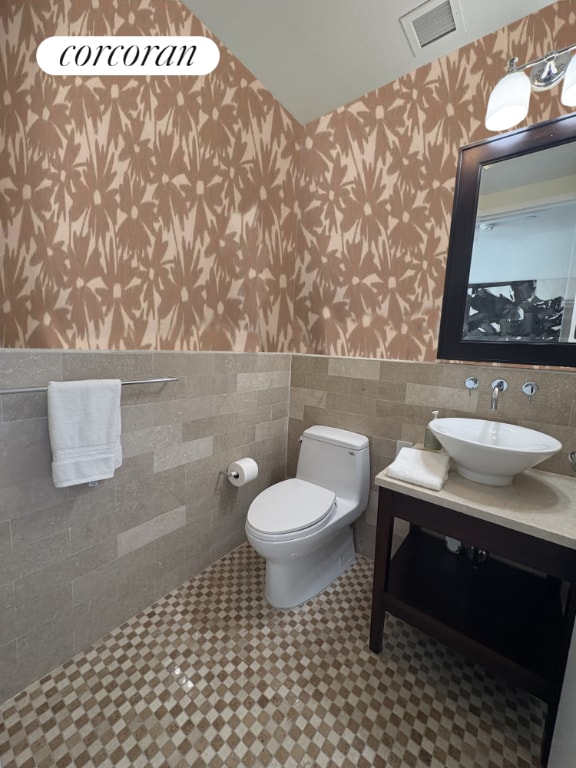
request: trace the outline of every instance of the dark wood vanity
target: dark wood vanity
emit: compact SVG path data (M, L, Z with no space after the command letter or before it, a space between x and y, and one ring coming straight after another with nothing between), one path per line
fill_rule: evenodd
M547 703L547 713L541 747L541 765L547 765L576 611L576 480L535 470L523 473L510 488L491 488L451 475L440 493L391 479L382 472L376 479L379 495L370 640L371 651L381 652L386 611L396 616L486 666ZM444 544L446 535L491 553L485 562L476 567L464 553L454 554ZM410 532L392 557L393 523L398 518L410 522Z

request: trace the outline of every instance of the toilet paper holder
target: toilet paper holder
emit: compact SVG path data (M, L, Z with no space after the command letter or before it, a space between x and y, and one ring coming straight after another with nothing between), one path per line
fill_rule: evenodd
M231 462L228 466L226 470L219 470L219 473L225 476L231 484L237 487L242 487L246 484L256 479L258 475L258 466L255 460L249 457L245 457Z
M219 470L219 474L221 474L227 477L227 478L234 477L232 478L237 478L239 477L239 473L237 471L233 471L231 472L227 470Z

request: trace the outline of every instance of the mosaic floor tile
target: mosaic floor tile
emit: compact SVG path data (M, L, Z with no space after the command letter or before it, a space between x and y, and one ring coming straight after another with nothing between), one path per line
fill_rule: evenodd
M245 544L96 643L1 706L0 752L1 768L320 768L537 768L545 707L537 699L511 686L394 617L387 618L383 651L378 657L368 650L372 563L362 557L326 591L301 607L287 611L273 609L263 599L264 561Z

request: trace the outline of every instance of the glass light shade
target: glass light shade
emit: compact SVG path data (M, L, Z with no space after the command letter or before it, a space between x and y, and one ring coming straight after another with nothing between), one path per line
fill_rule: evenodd
M497 83L490 96L488 104L485 122L486 128L491 131L505 130L512 127L522 121L527 116L531 89L529 77L524 72L513 72L506 75Z
M576 106L576 55L571 60L567 68L561 94L561 103L566 106L571 107Z

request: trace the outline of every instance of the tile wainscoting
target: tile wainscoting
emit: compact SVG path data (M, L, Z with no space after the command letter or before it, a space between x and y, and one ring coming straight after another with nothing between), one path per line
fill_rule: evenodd
M573 475L566 454L576 449L576 372L447 363L427 363L303 355L294 355L292 363L287 475L295 474L298 449L298 437L302 430L315 423L344 428L366 434L370 440L372 478L392 460L396 453L397 441L423 442L425 424L430 420L432 410L440 410L442 416L485 418L515 423L548 433L563 442L563 451L537 468L561 474ZM373 559L377 506L377 488L373 486L367 511L355 525L356 548L363 555ZM498 411L490 411L491 383L496 378L505 378L510 388L500 396ZM530 402L520 388L525 381L535 381L540 389ZM477 376L480 386L470 394L463 384L468 376Z
M1 395L0 448L0 701L28 685L245 541L245 511L256 493L285 476L289 395L290 355L275 354L139 352L73 352L4 350L0 352L0 388L43 386L50 380L97 378L143 379L164 376L179 377L177 383L137 385L122 388L122 439L124 460L114 477L91 488L86 485L57 490L52 482L45 393ZM259 461L259 479L243 488L234 488L220 473L232 460L248 455Z
M576 449L574 373L483 366L264 353L23 351L0 350L0 388L46 385L49 380L114 377L128 379L176 376L180 381L163 385L137 385L122 389L123 464L114 478L93 488L55 489L51 480L45 393L0 396L0 701L14 694L246 541L243 526L248 505L260 489L295 473L299 433L314 422L362 432L370 437L372 477L393 459L398 440L420 442L432 409L440 409L443 415L494 416L548 432L563 441L563 452L540 468L571 475L566 452ZM241 455L255 457L261 470L257 481L237 490L217 473ZM373 557L377 496L374 488L368 509L355 526L358 552ZM510 385L495 414L490 412L490 381L502 375ZM519 388L528 377L541 388L530 404ZM464 387L464 378L476 375L481 385L470 396Z

